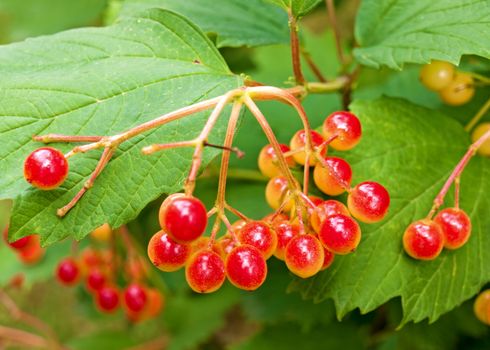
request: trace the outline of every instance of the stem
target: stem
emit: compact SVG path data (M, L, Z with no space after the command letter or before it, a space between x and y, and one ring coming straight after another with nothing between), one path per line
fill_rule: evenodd
M30 333L25 331L9 327L0 326L0 339L1 341L0 345L3 345L3 340L10 342L21 344L29 348L33 348L32 347L45 349L49 348L49 343L43 338L35 334Z
M464 71L460 72L463 73L467 74L471 76L475 79L478 80L486 85L490 84L490 77L487 77L483 75L473 72L468 72Z
M469 147L467 151L456 166L443 186L441 190L434 200L432 208L427 217L430 220L436 212L443 203L446 195L449 189L452 184L461 174L471 159L476 153L478 149L486 140L490 139L490 130L489 130L480 137L480 138Z
M252 220L238 210L227 203L225 201L224 206L225 208L232 213L241 219L247 222L251 221Z
M317 79L322 83L326 83L328 81L327 80L321 71L312 58L310 53L304 50L302 50L302 54L306 61L308 66Z
M288 11L290 32L290 39L292 62L293 70L295 79L297 84L303 85L305 83L305 79L302 72L301 68L300 55L298 33L297 34L298 29L296 20L291 11Z
M60 142L95 142L99 141L104 137L100 136L72 136L56 134L46 134L48 135L37 136L33 136L33 140L36 141L45 143Z
M158 151L169 149L178 148L188 147L192 147L196 146L196 141L194 140L190 140L192 141L186 141L176 142L164 144L154 144L143 148L142 151L143 154L148 155Z
M470 132L473 128L480 120L484 115L490 108L490 97L465 127L465 130L469 132L469 130Z
M340 62L343 66L346 63L345 58L342 47L341 42L340 30L337 23L336 16L335 8L333 0L325 0L329 21L332 27L334 33L336 48L337 55Z

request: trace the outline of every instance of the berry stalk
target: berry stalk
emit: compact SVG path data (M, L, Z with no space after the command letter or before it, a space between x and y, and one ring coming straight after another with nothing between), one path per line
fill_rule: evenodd
M298 27L296 22L296 18L295 18L292 13L290 9L288 12L290 32L290 39L292 62L293 70L295 79L298 84L302 85L306 82L302 72L300 58L300 54L298 34Z

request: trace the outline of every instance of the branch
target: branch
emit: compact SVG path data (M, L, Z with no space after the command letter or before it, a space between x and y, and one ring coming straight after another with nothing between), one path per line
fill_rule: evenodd
M295 79L297 84L303 85L305 83L305 79L302 72L300 59L300 55L298 33L298 27L296 22L296 18L295 18L290 10L288 13L289 19L290 35L290 39L292 62L293 70Z

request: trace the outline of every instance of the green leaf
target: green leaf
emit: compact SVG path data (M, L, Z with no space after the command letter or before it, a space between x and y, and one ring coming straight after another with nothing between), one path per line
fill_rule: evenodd
M288 20L286 14L261 0L212 0L195 0L191 1L173 0L127 0L122 3L120 16L132 15L144 9L153 8L160 8L172 10L185 16L201 27L204 32L217 34L216 43L218 47L254 46L274 44L287 44L289 40Z
M388 217L377 225L362 225L363 238L356 252L346 256L338 256L331 268L308 280L296 280L292 286L306 297L320 301L333 297L339 318L357 307L364 314L393 298L400 296L404 312L402 323L428 318L432 321L474 295L484 283L490 281L490 269L487 264L490 254L487 248L490 244L490 216L487 215L490 199L486 194L489 190L490 163L488 159L475 157L462 175L461 206L470 216L473 224L472 236L466 245L455 251L445 250L435 261L425 262L412 259L404 253L402 242L403 232L410 222L425 217L430 210L433 199L469 145L468 135L457 122L434 111L420 107L399 99L384 98L374 101L357 101L351 105L351 110L359 116L363 125L363 139L355 149L342 155L351 163L354 173L353 183L369 180L378 181L386 186L390 193L392 201ZM451 196L445 201L448 206L452 205Z
M490 58L490 53L488 29L490 25L490 5L487 0L470 0L458 1L450 0L428 1L398 0L366 0L362 2L357 18L355 32L360 47L354 50L355 57L361 64L376 67L384 65L394 69L401 69L404 63L426 63L434 59L444 60L458 65L461 56L465 54L475 54L483 57Z
M297 18L305 15L316 7L322 0L265 0L275 4L281 7L287 11L291 10L292 14Z
M71 28L96 24L107 4L107 0L79 0L75 1L57 0L0 0L0 43L5 43L22 40L28 37L50 34Z
M96 182L72 211L63 219L56 218L55 212L75 195L95 168L101 151L93 151L70 159L71 170L67 180L59 189L47 192L29 188L22 175L23 159L41 144L30 141L33 134L57 133L83 135L112 135L171 111L223 93L241 85L241 80L230 73L218 51L201 31L182 17L172 12L154 9L139 17L129 17L110 27L74 30L0 48L0 136L4 142L0 151L0 199L16 196L11 225L11 234L17 238L35 232L40 234L45 245L70 235L80 239L106 220L115 228L134 218L146 204L163 193L175 192L180 189L190 166L192 149L184 149L167 151L144 157L139 150L145 145L186 140L198 135L209 112L202 113L164 126L123 143ZM219 142L224 134L226 121L223 115L211 136L210 142ZM206 149L202 165L207 164L218 151ZM54 145L65 152L74 145Z

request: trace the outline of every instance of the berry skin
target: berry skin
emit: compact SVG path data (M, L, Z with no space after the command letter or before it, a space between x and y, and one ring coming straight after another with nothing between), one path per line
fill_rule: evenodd
M388 211L390 202L390 197L388 191L381 185L375 182L367 181L368 182L363 182L355 186L350 193L347 200L347 205L350 212L355 218L365 223L373 223L381 221L386 215Z
M327 200L321 202L323 203L318 204L311 214L310 219L310 223L316 233L320 232L321 225L326 219L328 217L332 215L339 214L349 216L350 214L346 206L342 203L336 200Z
M102 288L97 292L95 300L97 308L102 312L109 313L114 312L118 308L119 304L119 291L115 287L107 286Z
M26 159L24 165L24 177L31 185L42 190L51 190L60 186L66 178L68 173L68 163L63 154L59 150L49 147L43 147L32 152Z
M289 216L284 213L271 213L267 215L261 220L265 222L274 225L272 224L280 223L284 221L288 221L289 220Z
M73 285L77 283L80 276L80 270L77 263L74 259L70 258L66 258L59 263L56 271L56 275L59 281L63 284L69 286Z
M462 105L468 102L473 96L475 92L474 83L473 79L470 75L463 73L457 72L452 82L443 89L439 91L439 95L442 101L447 104L453 106L457 106Z
M282 204L286 198L289 193L289 186L288 182L286 178L282 176L277 176L271 179L270 179L266 187L265 194L267 202L271 208L277 210ZM283 211L288 211L292 209L294 202L291 198L283 208Z
M106 283L106 278L104 274L97 268L93 268L88 274L86 278L86 286L89 291L94 292L95 292L101 289Z
M161 227L167 233L176 241L183 243L188 243L193 241L200 237L204 232L207 224L207 212L205 207L201 201L194 197L183 196L182 194L175 194L168 197L161 205L159 213L159 219Z
M361 230L356 220L349 216L338 214L327 217L322 224L318 236L323 246L335 254L344 255L353 252L357 247L361 238Z
M227 257L225 263L225 268L228 279L234 286L241 289L251 291L255 290L261 286L265 280L267 275L267 265L263 256L255 247L248 245L241 245L234 248Z
M430 90L435 91L439 91L448 86L453 80L455 73L455 69L453 65L447 62L434 60L429 64L423 66L420 72L420 80L425 87Z
M488 122L487 122L479 124L472 133L471 138L473 143L475 142L489 130L490 130L490 123ZM486 140L478 149L477 151L480 155L488 157L490 156L490 140Z
M471 227L472 229L471 221L467 214L463 210L456 208L445 208L438 213L434 219L435 222L441 227L444 238L444 247L448 249L457 249L464 245L468 240L471 234Z
M108 223L104 223L104 224L100 226L93 231L92 231L90 235L92 239L99 242L104 243L109 241L111 237L112 233L111 227L110 227Z
M403 243L406 253L414 259L425 260L434 260L441 252L444 245L444 236L439 225L433 221L428 219L424 219L422 220L416 221L409 225L403 236Z
M30 235L29 242L25 247L18 251L18 256L23 263L29 265L35 264L40 261L43 257L45 253L45 249L42 248L40 244L40 239L38 235Z
M159 269L166 272L173 272L183 267L190 255L192 250L192 246L188 244L182 244L175 241L167 234L163 231L160 231L153 235L148 244L148 255L153 264Z
M292 224L288 222L282 222L274 225L274 230L276 233L278 241L276 249L274 253L275 257L281 260L284 260L285 250L288 244L292 238L299 234L300 230L298 225Z
M259 155L258 160L258 165L259 169L264 176L271 178L281 174L280 170L277 164L277 157L273 147L270 144L263 147ZM289 167L295 167L296 163L293 157L291 156L285 158L286 162ZM286 153L290 151L290 149L287 145L279 144L282 154Z
M314 181L317 187L324 193L331 196L336 196L342 194L351 183L352 175L352 170L349 164L343 159L336 157L326 157L325 161L330 167L324 167L320 162L315 166L313 174Z
M209 250L203 250L196 253L191 257L186 265L185 274L187 283L191 288L194 291L198 293L210 293L219 289L222 285L226 277L225 272L225 266L222 258L216 252Z
M330 267L332 264L334 260L335 254L328 250L329 249L324 249L324 258L321 270L322 271Z
M226 259L227 255L232 251L236 244L231 235L232 234L225 234L225 235L219 238L215 243L213 250L219 254L223 259Z
M310 234L300 234L292 238L288 244L285 251L285 261L289 270L296 275L302 278L307 278L312 276L319 272L322 267L324 260L324 249L319 240L314 236Z
M266 260L270 258L276 249L278 241L276 233L272 230L270 226L263 222L259 221L251 221L244 226L238 233L238 240L243 244L248 244L253 246L259 250L263 255Z
M132 312L137 313L141 312L145 307L147 303L148 299L147 294L144 288L138 284L132 283L126 287L123 294L124 298L124 304L127 309Z
M490 289L487 289L479 294L475 300L473 308L475 316L483 323L487 325L490 325Z
M339 111L333 113L326 118L323 124L323 135L326 140L335 135L339 135L328 145L337 150L349 150L356 146L360 141L362 134L361 124L358 118L352 113L345 111Z
M290 142L290 147L292 151L298 150L299 149L305 147L306 143L306 134L305 130L300 130L294 134ZM311 133L312 147L314 148L319 146L325 141L321 134L311 129ZM305 160L306 155L304 151L302 151L294 154L293 155L294 160L301 165L305 165L306 159ZM316 164L317 160L312 154L309 160L309 165L312 166ZM322 150L321 154L324 156L327 152L327 147L325 146Z

